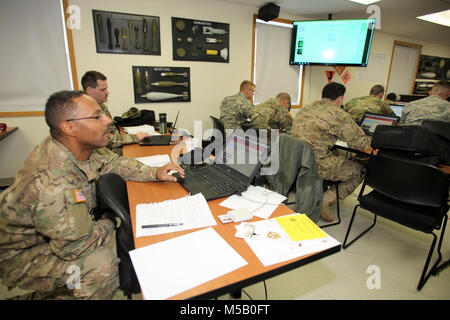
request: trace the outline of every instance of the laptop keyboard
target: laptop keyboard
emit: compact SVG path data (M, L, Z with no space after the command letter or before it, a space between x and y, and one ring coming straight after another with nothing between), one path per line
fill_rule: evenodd
M207 166L201 167L192 167L184 171L194 177L196 180L205 185L214 192L219 195L224 194L238 190L238 192L242 192L246 189L244 186L232 180L212 169Z

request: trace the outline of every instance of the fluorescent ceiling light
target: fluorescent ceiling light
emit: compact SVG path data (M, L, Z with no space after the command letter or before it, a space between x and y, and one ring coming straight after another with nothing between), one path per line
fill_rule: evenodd
M439 12L431 14L421 16L417 17L419 19L438 24L450 27L450 9L448 10Z
M349 0L347 1L355 2L360 4L367 5L380 1L381 0Z

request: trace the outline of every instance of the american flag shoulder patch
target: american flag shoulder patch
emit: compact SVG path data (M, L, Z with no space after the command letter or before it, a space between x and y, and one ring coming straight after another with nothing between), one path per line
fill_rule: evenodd
M77 202L85 202L87 201L86 198L81 190L77 189L74 189L74 195Z

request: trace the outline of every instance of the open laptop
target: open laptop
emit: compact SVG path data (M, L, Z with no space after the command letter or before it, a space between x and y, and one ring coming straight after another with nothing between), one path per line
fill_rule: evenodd
M397 117L392 117L373 114L367 113L365 113L362 118L360 126L364 131L367 135L371 136L374 134L375 128L379 125L384 125L393 126L397 124L399 118Z
M206 200L210 200L244 192L253 180L261 166L261 162L267 157L268 151L268 146L258 141L256 137L249 137L239 133L235 133L227 139L227 142L224 148L216 154L215 163L209 165L193 166L189 166L185 168L185 175L184 179L178 179L184 188L192 194L202 193Z
M393 111L397 117L401 117L402 111L404 107L404 105L394 104L390 104L390 106Z
M148 136L139 141L139 145L144 146L150 146L165 145L169 145L171 141L171 135L156 135L152 136ZM177 122L179 114L180 111L178 111L173 127L174 129Z

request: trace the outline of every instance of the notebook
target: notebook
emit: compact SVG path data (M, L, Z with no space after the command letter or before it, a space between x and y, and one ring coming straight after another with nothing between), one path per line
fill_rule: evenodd
M393 111L397 117L401 117L402 111L404 107L404 105L392 104L390 106Z
M256 137L250 137L237 133L227 138L226 147L216 154L215 163L209 165L191 166L185 166L185 178L177 180L190 194L202 193L206 200L210 200L244 192L253 180L261 166L261 162L267 157L268 151L268 146L258 141Z
M399 118L397 117L392 117L373 114L367 113L365 113L362 119L361 123L361 127L367 135L372 136L375 130L376 126L380 125L384 125L393 126L397 124Z

